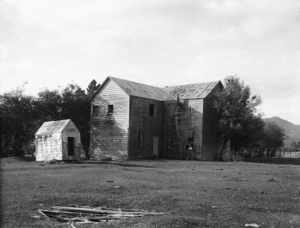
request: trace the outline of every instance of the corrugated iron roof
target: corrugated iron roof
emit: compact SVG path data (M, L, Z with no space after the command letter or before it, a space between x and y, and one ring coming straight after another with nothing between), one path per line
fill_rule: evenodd
M168 95L160 88L144 84L130 81L113 77L108 77L120 86L128 95L133 96L145 98L149 98L150 99L163 101Z
M203 83L188 84L186 85L171 86L163 88L156 87L144 84L122 79L109 76L102 85L104 85L109 79L114 81L117 84L130 96L133 96L145 98L162 101L167 100L176 100L178 94L180 99L202 99L206 97L213 89L219 82L219 81ZM92 96L91 101L97 93L101 90L102 86L101 86L96 93Z
M215 87L219 82L220 81L214 81L216 82L199 83L183 85L174 86L166 87L162 89L167 95L168 93L168 97L165 98L165 100L176 100L178 95L180 99L202 99L206 97Z
M36 131L36 135L53 134L51 133L59 132L63 131L63 130L71 120L69 119L65 119L67 120L54 121L44 122L37 132Z

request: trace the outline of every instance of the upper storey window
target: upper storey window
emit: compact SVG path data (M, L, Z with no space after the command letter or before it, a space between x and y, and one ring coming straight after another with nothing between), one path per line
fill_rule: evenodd
M114 113L114 106L112 105L108 105L108 115L110 115Z
M93 106L92 111L92 115L95 116L99 115L100 107L98 106Z
M150 104L149 107L149 114L150 116L154 116L155 110L155 105L154 104Z

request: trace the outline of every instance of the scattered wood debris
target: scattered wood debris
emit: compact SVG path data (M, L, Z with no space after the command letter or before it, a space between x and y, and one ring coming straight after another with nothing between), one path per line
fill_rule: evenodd
M259 225L255 223L250 223L252 224L245 224L245 227L257 228L261 227Z
M164 213L153 212L155 211L139 210L119 209L100 207L93 208L91 207L69 207L53 206L50 210L39 209L38 212L48 219L54 219L60 222L73 223L71 224L78 223L97 223L113 221L118 221L122 219L126 219L132 217L140 217L148 215L161 215Z
M112 187L115 189L118 189L122 187L118 185L117 185Z

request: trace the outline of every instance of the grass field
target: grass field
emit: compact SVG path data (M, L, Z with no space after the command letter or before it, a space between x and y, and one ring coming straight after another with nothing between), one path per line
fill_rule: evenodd
M133 218L112 223L81 225L75 223L75 227L245 227L245 224L255 223L263 227L300 227L300 185L299 165L269 164L241 162L230 163L193 161L154 160L129 161L121 163L75 164L58 163L52 164L25 161L15 158L1 158L1 193L2 227L70 227L70 224L56 222L37 217L37 209L47 209L54 205L65 206L77 205L82 206L104 206L116 208L151 210L164 213L164 215ZM113 186L122 186L117 189Z

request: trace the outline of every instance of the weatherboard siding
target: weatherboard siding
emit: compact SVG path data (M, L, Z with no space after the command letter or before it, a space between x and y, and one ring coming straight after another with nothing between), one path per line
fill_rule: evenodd
M161 155L163 147L162 142L162 135L161 128L162 124L163 108L163 102L155 100L148 99L137 97L130 97L130 119L129 130L130 128L129 137L129 143L128 147L129 151L129 158L148 158L154 156L153 151L153 138L158 136L158 154ZM152 117L149 112L149 108L150 104L154 106L154 114Z
M221 140L220 139L221 133L219 129L217 112L216 111L213 107L213 95L221 89L220 85L219 85L204 99L203 120L203 155L202 159L205 160L215 160L216 156L217 153L220 148L221 144Z
M165 101L165 108L164 145L165 148L164 153L164 157L170 158L183 159L187 158L187 153L189 153L191 159L201 159L202 145L202 132L203 110L203 99L195 99L189 100L180 100L181 108L178 108L178 104L177 101ZM192 144L193 150L187 152L186 146L191 143L188 139L192 133L193 137Z
M103 85L101 89L93 98L91 102L91 127L90 131L91 135L90 144L90 154L91 158L97 159L101 159L107 156L111 157L114 159L127 159L128 155L128 138L129 116L129 97L113 80L107 80L105 85ZM93 115L93 106L99 106L99 112L97 115ZM108 105L113 105L115 111L111 114L108 113Z
M192 158L198 159L202 159L203 143L203 99L198 99L194 100L189 100L189 104L191 107L192 117L191 124L193 129L195 133L194 140L194 149L193 151Z

